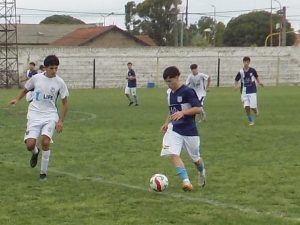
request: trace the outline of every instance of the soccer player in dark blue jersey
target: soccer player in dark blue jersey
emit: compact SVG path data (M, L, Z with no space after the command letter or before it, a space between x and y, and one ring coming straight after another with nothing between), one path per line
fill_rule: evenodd
M161 151L161 156L168 156L172 162L176 169L176 172L182 181L182 187L184 191L192 191L193 187L191 183L186 169L180 155L182 148L185 148L192 161L194 162L199 174L199 185L204 188L205 184L205 172L204 163L200 156L200 139L196 125L195 119L195 115L201 113L201 105L196 92L192 89L181 83L179 77L180 73L177 67L172 66L165 69L163 76L164 79L169 88L167 92L168 96L169 113L166 121L160 129L164 132L163 147Z
M261 82L255 69L249 66L250 64L250 57L247 56L243 58L243 67L238 73L235 78L235 87L238 88L239 86L239 82L241 83L240 87L241 93L241 100L245 109L245 111L247 115L248 121L250 126L254 125L254 115L250 114L252 110L256 116L258 115L257 102L257 91L256 82L261 86L263 87L263 84Z
M126 79L127 79L127 84L125 90L125 94L129 101L129 106L130 106L135 103L135 106L138 106L137 96L136 91L137 83L135 71L132 68L132 63L130 62L128 62L127 67L128 67L128 71Z

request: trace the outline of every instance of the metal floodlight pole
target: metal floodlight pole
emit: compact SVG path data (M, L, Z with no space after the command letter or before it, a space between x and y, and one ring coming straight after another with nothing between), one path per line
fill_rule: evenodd
M213 45L215 48L216 44L216 6L212 4L211 3L211 7L215 8L214 9L214 17L213 22L214 20L213 31Z
M275 0L274 1L279 4L280 8L280 14L279 14L281 19L280 24L280 29L279 27L280 31L279 34L280 32L279 39L279 46L281 46L282 32L282 6L280 2L281 1Z
M101 15L102 18L103 16L103 26L107 25L106 24L106 18L112 15L114 15L114 12L112 12L110 13L105 15Z
M0 87L6 87L19 86L18 60L18 54L17 33L17 25L16 4L16 0L0 0Z

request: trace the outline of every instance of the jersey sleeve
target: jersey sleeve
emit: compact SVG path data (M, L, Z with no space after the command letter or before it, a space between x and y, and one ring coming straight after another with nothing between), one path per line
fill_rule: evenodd
M188 75L188 76L185 83L188 87L190 83L190 81L191 75Z
M253 70L253 74L255 78L258 78L258 75L256 70L254 68Z
M239 71L235 78L235 81L239 81L241 79L241 75Z
M201 76L204 80L208 80L210 76L206 74L203 74L202 72Z
M24 86L25 89L29 91L33 90L35 87L35 77L30 78L32 79L27 80L27 81Z
M189 89L188 94L188 101L191 105L193 107L201 107L201 104L196 93L194 89Z
M128 74L128 76L136 76L135 71L134 70L130 70Z
M61 99L64 99L69 96L69 92L67 86L63 80L59 91L59 92Z

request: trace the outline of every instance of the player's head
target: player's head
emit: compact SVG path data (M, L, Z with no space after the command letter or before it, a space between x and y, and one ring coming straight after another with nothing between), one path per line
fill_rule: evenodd
M45 71L45 66L44 65L40 65L39 68L40 71Z
M248 68L251 60L250 57L246 56L243 58L243 63L245 68Z
M193 75L197 75L198 73L198 68L197 64L191 64L190 67L191 70Z
M29 68L30 70L34 70L36 64L34 62L30 62L29 64Z
M132 64L133 63L129 62L127 64L128 69L132 69Z
M163 78L166 83L170 89L176 89L179 83L179 80L180 72L178 68L174 66L170 66L165 69L163 73Z
M58 69L59 64L59 60L57 56L55 55L50 55L46 57L44 61L45 70L47 74L47 75L54 76L55 76Z

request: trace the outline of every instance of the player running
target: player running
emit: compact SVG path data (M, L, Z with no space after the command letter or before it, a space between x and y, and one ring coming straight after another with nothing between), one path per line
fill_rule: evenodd
M44 61L44 64L46 69L45 73L41 73L34 76L26 82L24 88L20 93L18 97L10 102L10 104L15 105L31 90L33 90L33 99L28 108L27 120L27 128L25 134L24 141L28 151L32 152L32 156L30 161L30 165L32 168L36 167L40 150L37 146L37 139L41 136L42 155L40 177L41 180L47 180L47 172L50 155L50 145L54 131L55 130L59 133L63 131L63 124L68 108L68 98L69 94L68 89L63 79L57 76L57 72L59 64L59 59L54 55L48 55ZM56 102L59 94L62 100L62 111L60 115L58 115L58 111L56 106Z
M250 64L250 57L247 56L243 58L243 67L238 73L235 78L235 88L238 88L239 80L241 83L241 98L248 120L250 126L254 125L255 119L254 115L251 114L251 110L256 116L258 115L257 102L257 96L256 92L257 92L256 82L261 86L263 87L263 83L260 82L258 75L255 69L249 66Z
M169 88L167 92L168 96L169 113L166 121L160 129L164 132L163 144L163 148L161 151L161 156L168 156L172 162L176 169L176 172L182 181L183 185L182 187L184 191L192 191L193 187L191 183L186 169L180 155L182 148L186 149L190 157L194 163L199 173L199 186L204 187L206 182L205 175L205 170L204 163L200 156L199 145L200 147L200 137L199 137L195 121L195 115L201 113L201 106L197 96L194 90L181 83L179 79L180 74L179 69L173 66L165 69L163 76L164 79Z
M204 101L210 86L211 80L210 76L203 73L199 73L197 64L192 64L190 67L192 73L189 75L186 81L186 85L195 90L199 99L202 109L199 115L200 115L200 121L204 122L205 120L206 122L206 115L204 109Z
M127 84L125 90L125 94L129 101L129 106L130 106L135 103L135 106L138 106L137 96L136 94L136 90L137 84L135 71L132 68L132 63L130 62L128 62L127 67L128 67L128 71L126 79L127 79Z

